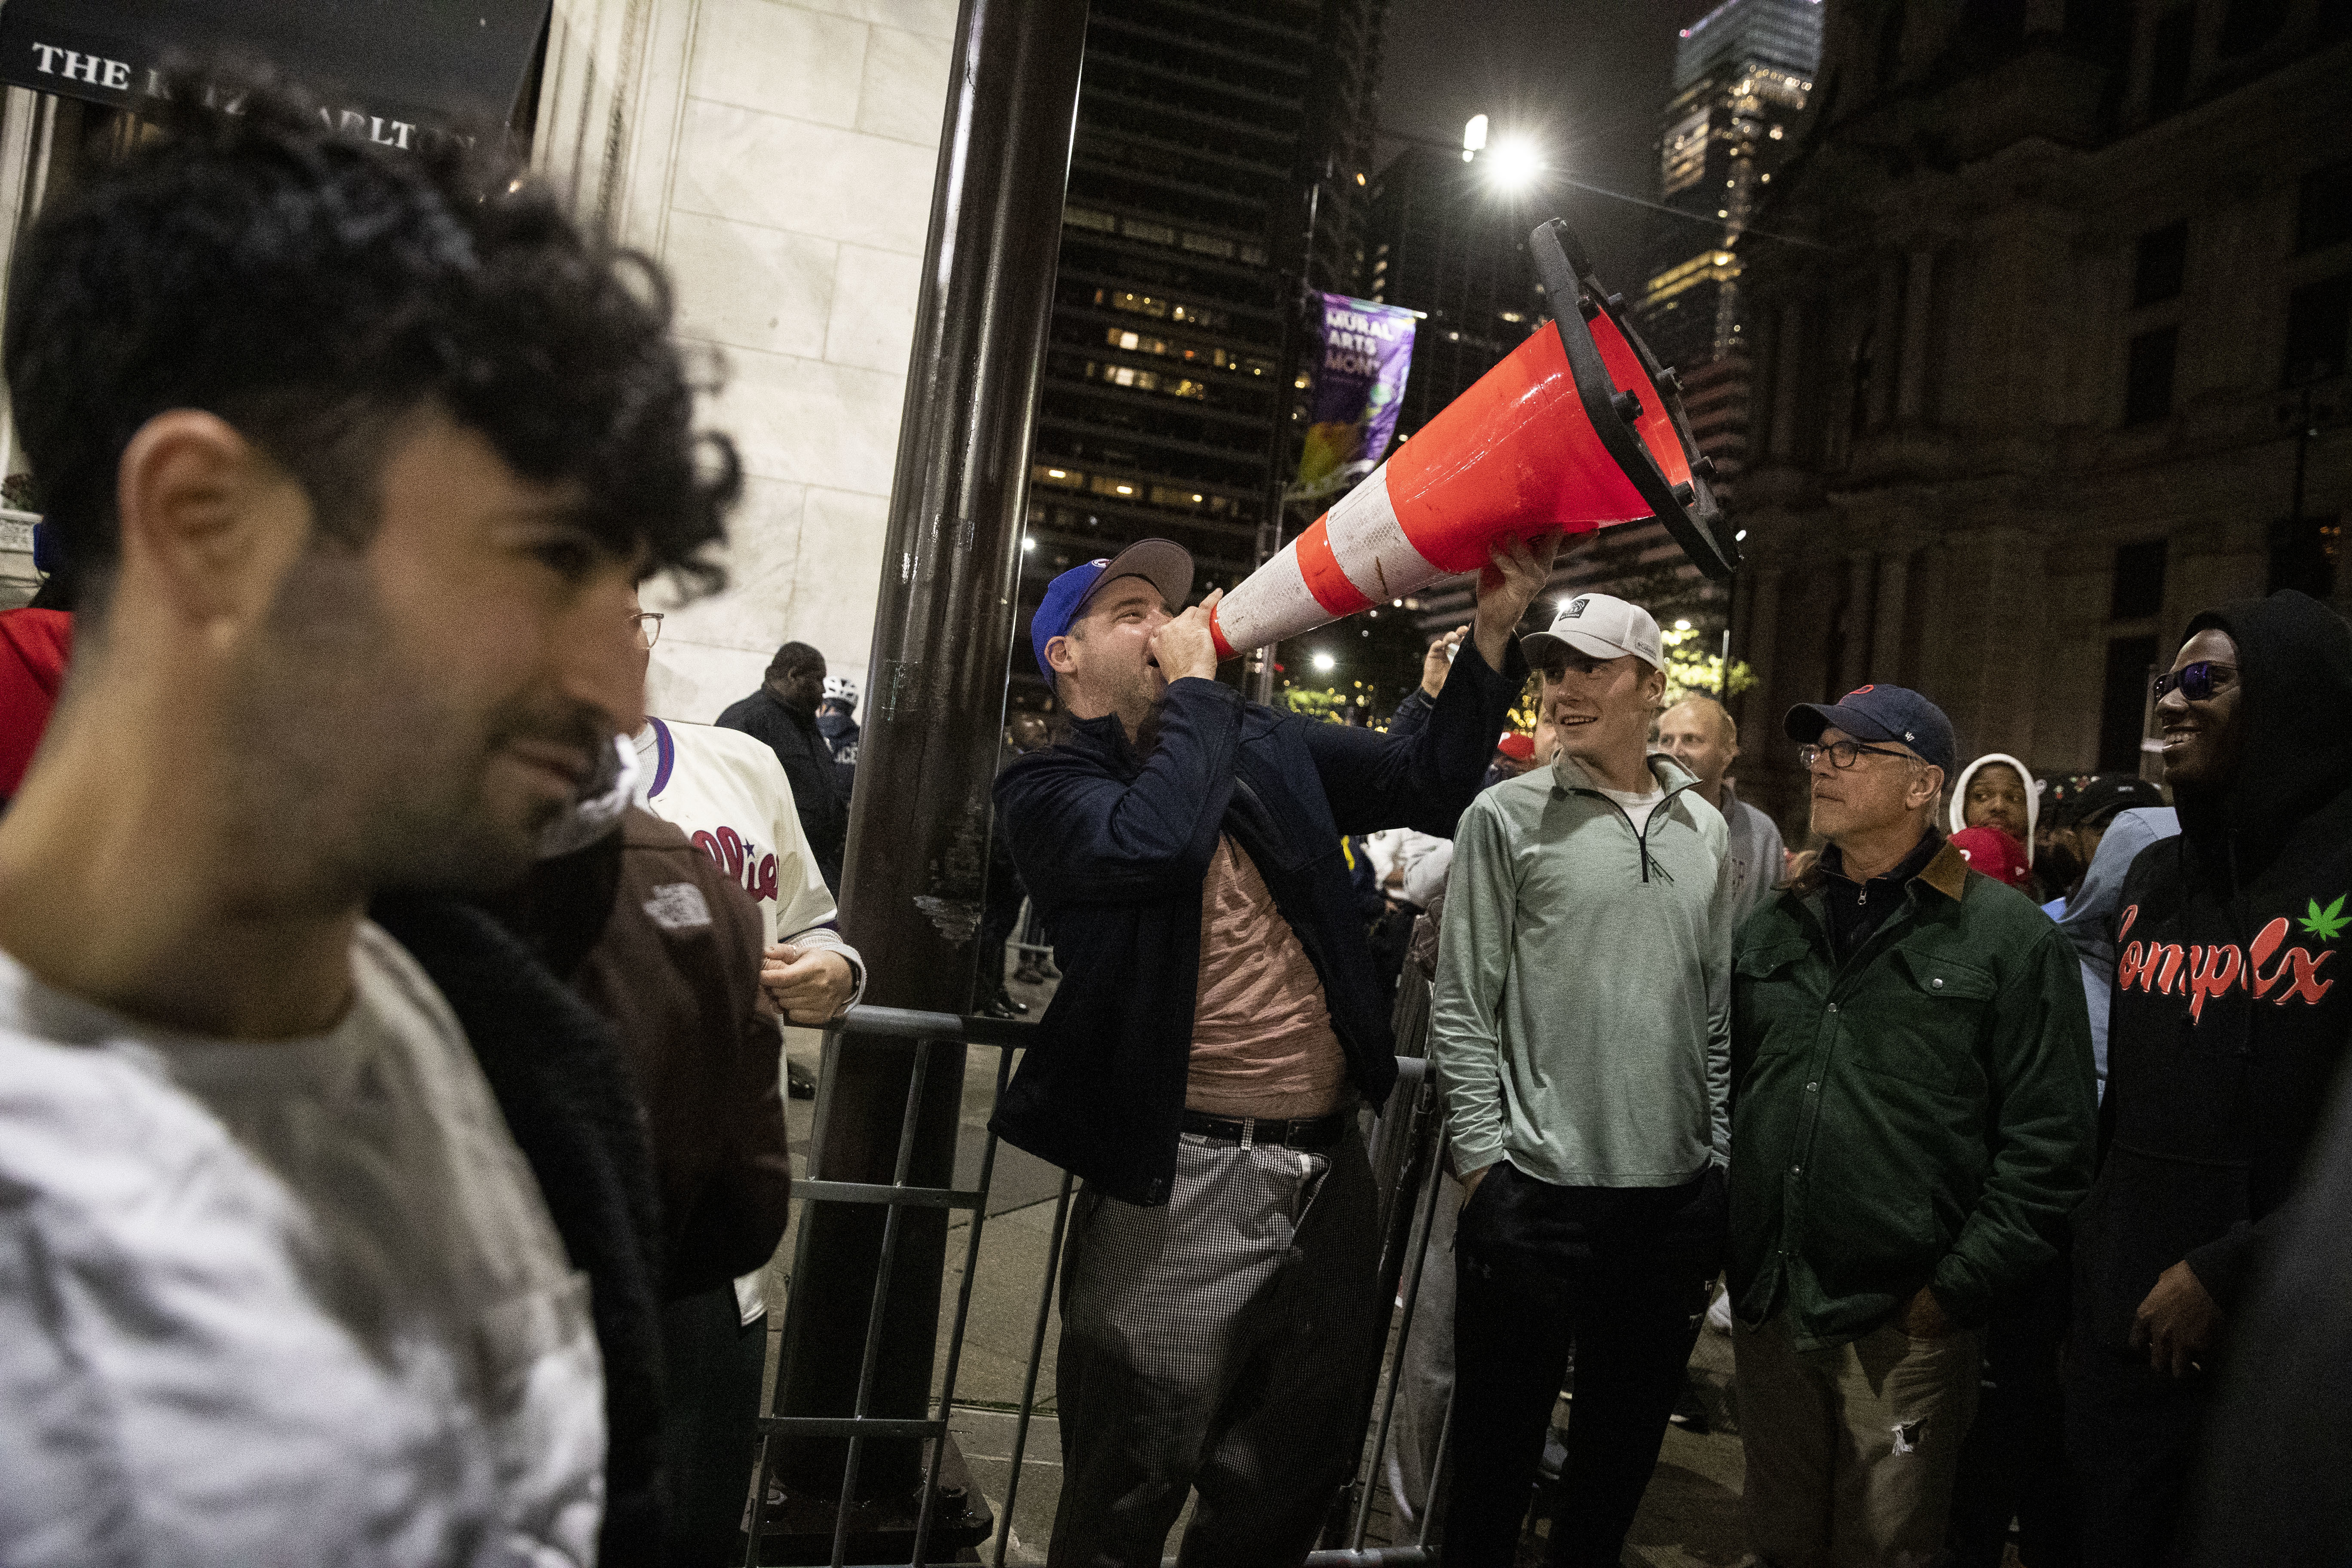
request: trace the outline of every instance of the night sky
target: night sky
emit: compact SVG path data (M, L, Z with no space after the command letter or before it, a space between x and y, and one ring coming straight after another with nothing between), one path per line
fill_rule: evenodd
M1386 28L1380 116L1381 130L1430 137L1458 147L1464 122L1477 112L1491 116L1494 140L1517 132L1538 144L1549 165L1588 184L1655 200L1654 145L1679 30L1712 8L1713 0L1392 0ZM1631 295L1642 283L1642 255L1654 224L1672 221L1623 203L1556 184L1532 194L1529 226L1551 216L1564 216L1584 239L1608 288ZM1383 162L1402 144L1388 140L1380 150Z

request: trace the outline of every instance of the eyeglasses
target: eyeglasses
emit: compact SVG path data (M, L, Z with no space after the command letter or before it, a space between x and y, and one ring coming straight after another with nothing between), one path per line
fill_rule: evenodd
M1826 744L1806 744L1797 747L1801 765L1810 770L1820 757L1827 755L1835 769L1845 770L1853 768L1862 755L1884 756L1911 760L1909 753L1881 747L1871 746L1849 740Z
M2159 700L2177 687L2186 700L2196 702L2210 700L2237 673L2235 666L2215 661L2194 661L2177 671L2162 673L2153 679L2154 696ZM2217 677L2230 678L2217 682Z
M665 616L659 612L637 612L629 616L638 646L643 649L651 650L657 643Z

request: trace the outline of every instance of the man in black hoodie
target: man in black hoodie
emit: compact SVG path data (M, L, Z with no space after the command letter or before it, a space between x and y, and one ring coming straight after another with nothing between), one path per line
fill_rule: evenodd
M809 645L791 641L781 646L768 666L761 688L722 710L716 725L749 733L772 749L788 777L797 814L826 886L837 900L841 893L848 810L847 795L831 743L819 726L819 710L828 675L824 654Z
M2074 1342L2068 1394L2069 1446L2082 1484L2086 1564L2148 1564L2168 1559L2205 1426L2214 1373L2224 1357L2258 1352L2231 1334L2252 1275L2268 1263L2330 1084L2352 1038L2352 988L2338 984L2352 893L2352 628L2322 604L2292 591L2200 614L2158 692L2168 772L2182 826L2181 837L2154 844L2135 860L2123 894L2111 1018L2109 1089L2102 1109L2102 1171L2078 1218Z

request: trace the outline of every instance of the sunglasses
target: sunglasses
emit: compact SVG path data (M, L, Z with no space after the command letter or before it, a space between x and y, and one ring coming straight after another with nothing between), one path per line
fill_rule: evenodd
M2154 696L2160 700L2168 691L2177 688L2187 700L2198 703L2209 700L2236 675L2236 666L2207 660L2190 663L2180 669L2158 675L2153 681Z

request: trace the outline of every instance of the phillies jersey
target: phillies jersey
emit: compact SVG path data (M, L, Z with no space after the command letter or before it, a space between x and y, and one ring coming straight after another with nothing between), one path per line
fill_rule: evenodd
M766 946L833 926L837 913L800 825L789 782L772 751L756 739L733 730L653 719L635 739L642 800L647 810L673 824L752 897L761 912Z

